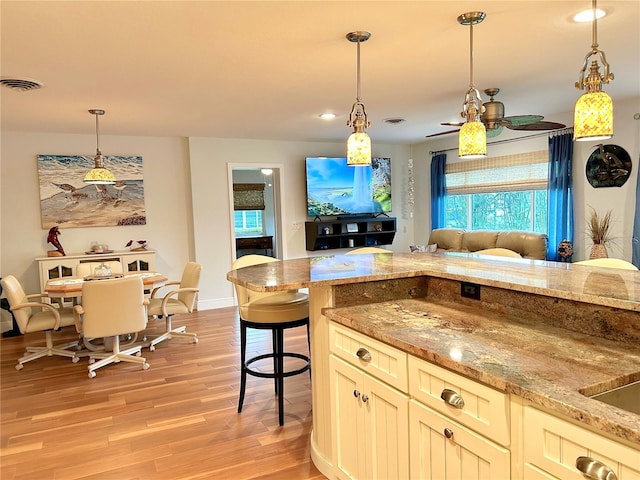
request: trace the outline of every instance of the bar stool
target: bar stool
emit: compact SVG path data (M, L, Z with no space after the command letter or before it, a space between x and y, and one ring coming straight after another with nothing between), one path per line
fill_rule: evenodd
M300 374L310 370L310 360L309 356L299 353L285 351L284 344L284 331L288 329L305 326L307 330L307 342L310 349L309 324L309 306L308 295L297 291L273 292L255 292L236 284L234 284L238 301L240 321L241 347L241 381L238 408L238 414L242 411L245 394L247 374L257 377L274 379L275 392L278 397L278 405L279 425L284 426L284 378ZM246 359L247 328L265 330L271 330L273 347L271 353L265 353ZM279 261L275 258L259 255L246 255L233 262L231 270L260 264ZM273 359L273 372L264 372L251 368L254 363L269 358ZM304 363L301 367L284 371L284 357L301 359Z

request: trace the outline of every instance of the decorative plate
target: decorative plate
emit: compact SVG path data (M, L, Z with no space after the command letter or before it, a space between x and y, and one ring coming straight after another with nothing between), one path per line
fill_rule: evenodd
M616 186L619 187L625 183L631 174L632 166L631 158L626 150L619 146L610 144L606 145L600 144L596 148L590 155L586 164L586 177L590 184L595 188Z

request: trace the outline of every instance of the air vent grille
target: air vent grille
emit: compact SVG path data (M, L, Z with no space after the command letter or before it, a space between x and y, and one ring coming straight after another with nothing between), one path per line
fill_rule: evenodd
M43 87L45 85L43 83L36 80L22 78L6 77L2 77L0 80L0 84L11 89L19 91L26 91L38 89Z

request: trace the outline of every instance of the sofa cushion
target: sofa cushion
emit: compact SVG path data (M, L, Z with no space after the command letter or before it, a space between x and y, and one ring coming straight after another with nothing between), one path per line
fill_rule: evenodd
M428 244L437 244L437 250L449 250L458 251L462 250L462 243L465 232L463 229L447 228L442 228L440 229L436 229L432 231L429 240Z
M547 243L547 235L537 233L522 231L504 231L499 233L495 246L499 248L504 248L515 251L526 258L541 259L546 259Z
M462 245L462 250L473 252L484 249L492 248L496 247L496 242L499 232L497 231L492 231L478 230L476 231L469 231L464 233Z

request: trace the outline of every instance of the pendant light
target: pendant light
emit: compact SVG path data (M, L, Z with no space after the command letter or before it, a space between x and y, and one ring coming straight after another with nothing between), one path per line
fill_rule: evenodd
M457 19L459 24L470 27L470 75L469 88L465 95L461 116L465 118L465 122L461 127L459 134L459 157L467 159L481 158L486 156L486 130L485 126L481 121L480 117L484 109L479 92L474 85L473 76L473 25L477 24L482 22L486 16L484 12L469 12L460 15Z
M371 141L369 136L366 132L366 128L370 126L364 105L361 101L360 94L360 43L366 41L370 38L371 34L365 31L357 31L346 34L346 39L357 44L357 81L356 100L352 107L347 125L354 129L347 142L347 165L354 166L362 166L371 165Z
M94 168L87 173L84 178L84 182L88 184L114 184L116 181L115 176L107 169L103 166L103 160L99 144L99 116L104 115L106 111L98 109L91 109L87 111L96 117L96 130L97 144Z
M586 92L580 96L575 105L574 114L574 141L598 141L608 139L613 136L613 102L609 95L602 90L602 84L610 82L614 77L606 60L604 52L598 48L597 31L596 0L592 0L593 17L592 24L592 45L584 60L584 64L579 74L579 80L575 83L575 87ZM601 74L597 56L599 56L604 68L605 73ZM589 64L591 57L595 57Z

